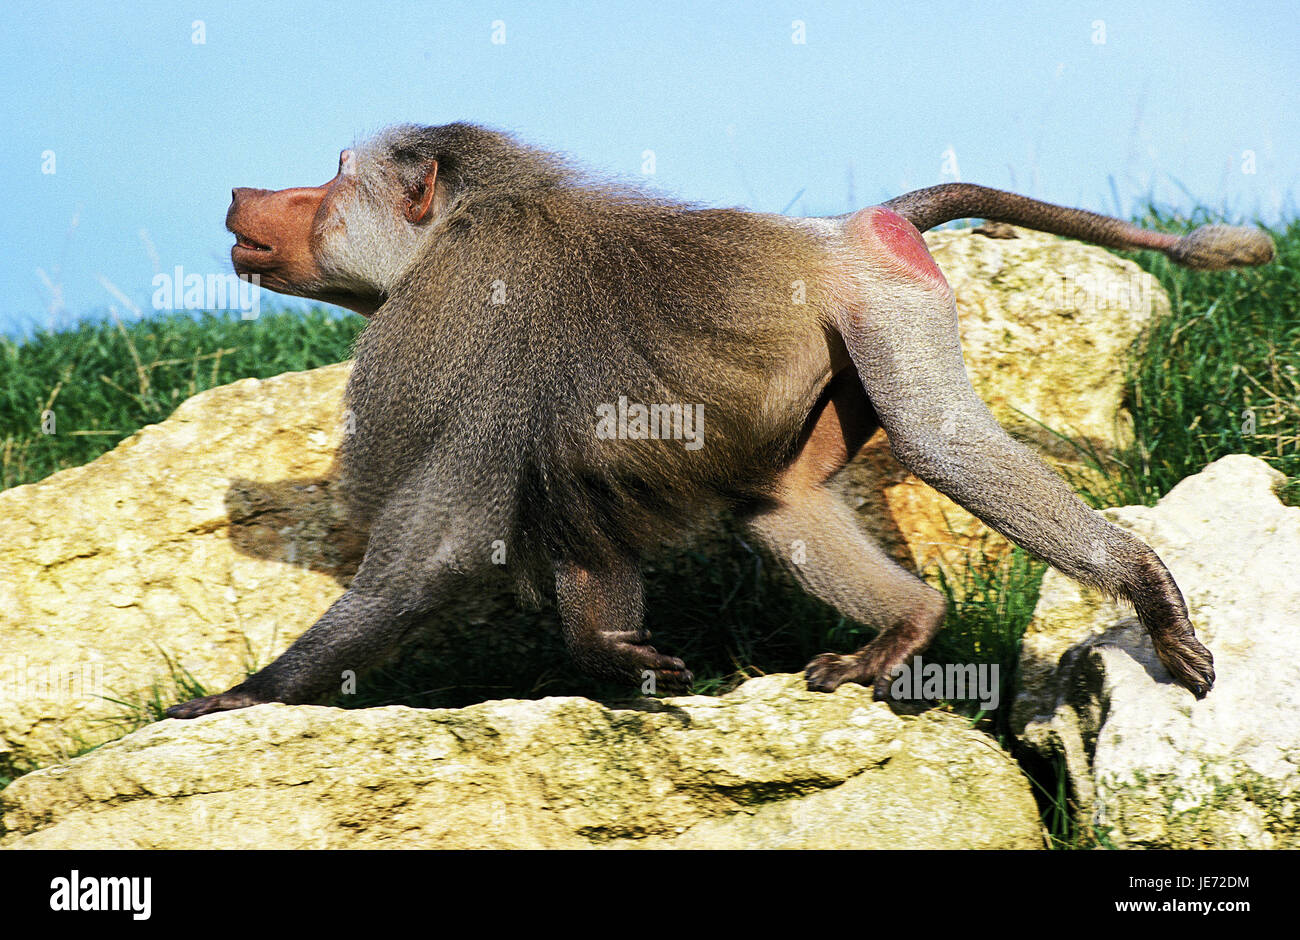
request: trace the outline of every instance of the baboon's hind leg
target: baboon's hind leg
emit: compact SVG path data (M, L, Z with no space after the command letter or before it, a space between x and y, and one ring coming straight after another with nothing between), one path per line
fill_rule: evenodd
M912 226L886 210L876 208L859 213L846 221L846 231L866 253L891 271L892 278L865 282L860 302L842 312L841 332L851 358L899 461L912 473L946 495L1009 539L1043 558L1066 575L1132 602L1157 654L1176 681L1200 697L1214 684L1213 656L1196 638L1179 588L1155 552L1138 538L1114 525L1084 504L1056 473L1027 448L1010 438L974 391L967 376L958 337L956 307L951 291Z

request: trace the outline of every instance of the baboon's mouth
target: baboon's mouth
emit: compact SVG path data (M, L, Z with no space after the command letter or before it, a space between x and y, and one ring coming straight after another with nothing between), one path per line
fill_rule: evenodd
M247 250L265 252L272 252L271 247L239 233L235 231L236 241L236 246Z

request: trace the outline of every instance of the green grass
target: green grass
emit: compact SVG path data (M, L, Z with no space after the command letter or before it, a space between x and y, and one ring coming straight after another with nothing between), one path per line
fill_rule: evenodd
M1300 505L1300 224L1298 220L1275 232L1280 257L1264 269L1207 273L1177 268L1153 252L1130 256L1159 279L1171 297L1172 315L1153 326L1144 348L1130 363L1128 404L1135 421L1135 445L1119 455L1088 455L1104 473L1081 492L1093 505L1152 504L1180 480L1229 452L1258 455L1288 476L1282 498ZM147 423L163 420L185 397L239 378L312 368L345 359L362 319L317 311L265 313L254 322L217 315L162 315L131 324L95 323L18 342L0 339L0 484L9 488L88 461ZM682 656L694 668L700 692L723 692L751 674L799 670L813 655L827 649L847 650L866 642L872 634L794 587L788 576L753 551L728 527L716 553L682 549L650 566L647 591L647 624L660 648ZM426 707L462 705L492 697L585 694L615 701L628 690L594 685L574 672L561 647L553 611L526 613L502 628L543 638L533 649L508 660L467 648L453 660L415 655L380 670L348 706L398 702ZM1002 668L1002 709L989 716L952 704L1002 740L1021 637L1035 606L1043 565L1019 550L999 560L976 553L966 570L935 575L950 601L949 623L926 658L938 662L997 662ZM1054 846L1097 844L1071 822L1060 766L1048 765L1033 774ZM166 705L202 692L180 671L147 701L123 704L122 728L137 727L159 716ZM1149 227L1181 232L1210 218L1180 219L1152 210L1140 221ZM57 435L41 434L41 415L48 407L56 415Z
M134 323L89 322L59 333L40 332L20 341L0 337L0 489L35 481L58 470L87 463L145 425L165 419L185 399L201 391L247 377L262 378L344 360L364 320L319 310L272 312L248 321L222 314L174 314L154 316ZM55 434L42 434L42 414L53 411Z
M1136 262L1159 279L1171 298L1172 316L1154 325L1144 354L1132 361L1129 407L1134 415L1136 442L1113 473L1128 503L1151 504L1179 481L1228 453L1247 453L1265 460L1289 478L1281 494L1287 503L1300 506L1300 222L1272 231L1278 248L1278 259L1264 267L1225 272L1203 272L1179 268L1155 252L1132 254ZM1187 221L1153 210L1139 222L1147 227L1178 232L1216 219L1203 213Z

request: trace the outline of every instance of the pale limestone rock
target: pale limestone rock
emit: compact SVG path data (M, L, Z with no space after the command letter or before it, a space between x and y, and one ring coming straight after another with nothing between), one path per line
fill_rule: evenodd
M187 399L164 423L146 427L94 462L0 494L0 764L55 761L82 742L97 743L121 732L106 722L123 711L100 695L139 700L156 681L171 690L166 652L201 680L219 687L239 678L250 656L267 663L321 614L342 590L338 577L361 544L347 526L329 472L341 435L339 405L348 367L343 365L263 380L247 379Z
M1300 848L1300 508L1282 506L1272 491L1284 478L1257 458L1232 454L1181 482L1155 506L1107 510L1104 515L1143 538L1159 553L1183 591L1199 636L1215 656L1216 686L1201 702L1173 683L1132 613L1050 570L1044 580L1039 604L1024 640L1012 725L1024 743L1045 755L1063 755L1086 824L1093 824L1114 845L1124 847Z
M193 720L160 722L79 758L29 774L0 793L0 848L328 848L399 847L480 848L679 847L709 848L1042 848L1038 812L1026 778L993 740L950 713L900 718L860 686L846 686L829 695L806 691L801 675L773 675L751 680L727 696L647 700L616 710L582 698L491 701L461 709L421 710L398 706L353 710L270 704Z

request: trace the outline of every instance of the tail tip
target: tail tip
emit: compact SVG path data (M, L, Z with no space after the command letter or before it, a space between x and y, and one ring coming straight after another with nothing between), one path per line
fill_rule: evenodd
M1168 256L1176 262L1190 268L1209 270L1220 270L1238 267L1263 265L1273 260L1276 254L1272 238L1261 229L1213 224L1199 227L1176 241L1167 251Z

